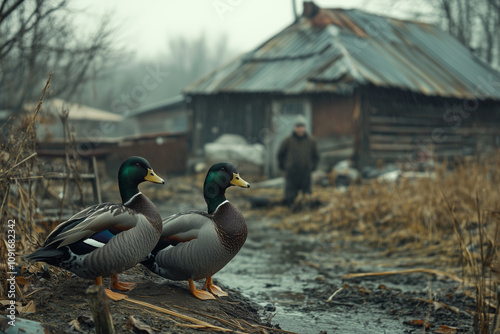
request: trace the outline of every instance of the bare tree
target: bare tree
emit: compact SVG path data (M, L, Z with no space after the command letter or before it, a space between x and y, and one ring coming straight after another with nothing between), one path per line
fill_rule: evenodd
M229 53L227 45L227 35L222 35L215 43L211 45L203 33L197 39L189 40L181 36L174 39L170 40L168 44L169 50L167 57L168 66L173 76L181 79L179 92L186 86L198 79L202 76L222 65L227 60Z
M89 33L78 31L73 22L78 13L70 8L71 0L2 0L0 6L0 108L11 109L19 112L26 101L36 96L48 74L54 72L52 83L52 94L68 98L77 93L84 83L91 79L115 52L112 41L113 31L109 23L109 18L105 18L93 29L89 29Z
M129 57L126 62L121 62L116 69L112 70L109 76L100 80L86 84L85 89L80 99L86 104L103 109L117 112L130 111L142 106L159 102L180 94L185 87L209 72L222 65L236 54L228 49L227 36L223 35L211 42L203 34L192 40L182 36L171 38L167 44L168 51L159 55L152 60L136 60L131 62ZM161 73L161 77L151 78L151 72ZM146 80L153 87L147 87L143 84Z
M500 68L500 40L497 36L497 33L500 29L500 0L422 0L418 1L402 0L393 0L391 8L399 7L394 4L405 5L411 4L416 7L426 8L430 6L432 10L425 13L418 13L418 18L425 18L433 22L452 35L456 38L463 44L473 51L475 55L479 57L494 67ZM417 14L413 14L414 18L417 18Z
M500 60L499 56L500 46L500 40L495 36L500 27L500 0L433 0L437 9L441 11L444 15L441 23L444 28L461 42L468 47L478 56L490 64L495 67L500 67Z

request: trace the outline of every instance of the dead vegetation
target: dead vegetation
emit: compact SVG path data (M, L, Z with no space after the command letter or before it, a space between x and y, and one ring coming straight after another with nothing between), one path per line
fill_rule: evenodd
M362 273L351 277L382 275L400 275L418 272L447 277L458 282L476 301L474 323L475 333L493 333L499 330L498 304L500 300L498 290L499 276L500 192L500 160L493 156L486 159L472 159L453 164L443 163L425 178L401 178L396 182L372 180L344 189L316 187L314 195L324 205L316 209L291 213L287 208L279 206L273 209L253 210L248 213L273 218L277 227L292 230L297 233L311 233L326 241L336 242L341 239L359 242L377 249L385 249L382 253L395 261L405 262L410 269L396 272ZM38 180L43 172L37 163L36 150L36 119L43 98L50 84L49 78L37 107L1 145L0 189L1 211L1 223L11 219L16 221L16 248L17 262L21 265L20 256L35 248L39 235L46 235L54 225L46 224L38 228L34 221L45 216L37 204L33 183ZM19 314L36 312L35 305L31 298L38 290L30 290L31 279L25 278L24 272L20 272L16 279L17 310ZM6 263L1 263L0 299L6 300L8 269ZM282 193L281 189L254 189L251 194L279 198ZM4 259L8 258L6 232L7 224L2 224L0 252ZM71 155L71 139L67 146L66 167L77 177L79 170L68 161L78 159ZM178 195L177 191L166 190L162 193L163 199ZM185 188L186 193L192 193L196 187L180 182ZM51 268L54 277L66 276L60 270ZM195 183L199 185L204 175L198 175ZM63 194L68 186L67 178L63 185ZM65 202L63 197L59 208L61 213ZM78 192L82 194L81 188L77 187ZM20 265L19 270L27 270Z
M0 298L5 300L9 288L7 280L10 276L9 272L17 272L15 283L17 301L16 308L19 314L35 312L35 306L33 302L27 299L29 281L23 277L25 268L18 266L21 260L19 255L32 247L33 237L38 235L34 221L39 214L37 210L33 182L43 177L34 174L39 169L36 160L36 122L44 97L50 86L50 76L49 76L39 101L33 113L25 115L19 126L11 129L9 136L0 143L1 160L0 175L0 187L1 201L0 218L2 228L0 250L1 258L6 260L0 264L0 276L2 284L0 286ZM6 262L9 257L8 240L8 228L14 228L15 232L15 248L13 252L15 256L15 262ZM13 222L12 227L7 222ZM14 267L8 267L11 263Z
M328 204L320 209L291 213L285 207L279 207L275 210L262 210L257 213L273 218L286 217L282 219L275 219L277 227L292 230L297 233L310 233L322 240L335 243L344 240L362 243L376 249L382 249L381 255L390 256L392 263L403 263L412 269L392 272L357 274L353 277L406 274L417 272L445 276L458 282L477 302L474 327L476 333L492 333L499 330L498 309L499 299L497 289L499 283L500 217L499 205L500 159L492 156L482 160L476 159L454 162L452 167L446 161L426 177L412 178L403 177L394 182L372 180L344 189L322 188L317 187L314 191L314 198ZM263 196L280 196L282 191L264 189L256 192Z
M22 256L34 250L43 242L43 238L59 223L64 212L84 205L82 188L80 184L78 160L74 148L73 139L66 121L68 113L62 110L60 116L65 131L66 159L58 166L48 164L38 157L36 127L43 118L41 111L44 98L49 94L52 73L47 80L36 108L31 113L27 113L19 119L6 123L12 128L3 130L9 134L0 143L0 200L1 205L0 212L1 229L0 256L6 261L0 264L0 303L8 305L7 292L9 288L7 279L14 271L15 281L16 310L20 315L35 312L35 303L28 298L36 291L29 290L32 281L29 277L31 272L39 271L44 264L29 265L23 262ZM82 200L77 204L67 200L70 180L76 185L74 193ZM15 241L14 258L10 256L8 245L9 228L15 231ZM56 184L48 179L54 174L59 174L55 167L63 169L66 176ZM66 275L60 269L53 267L48 267L43 270L47 273L60 273ZM52 204L52 208L44 208L43 201L48 199ZM78 163L70 163L70 160Z
M84 316L80 319L74 319L67 324L55 310L67 310L72 295L75 304L70 306L78 308L85 300L84 296L74 296L75 289L85 291L70 279L71 273L43 263L26 263L22 257L40 246L47 234L63 219L66 212L73 212L85 206L85 198L89 190L82 186L81 173L82 167L75 149L75 143L67 122L68 113L62 109L60 119L65 132L65 156L57 162L57 166L45 163L44 159L37 155L36 125L40 122L41 106L50 86L50 76L36 109L14 125L9 134L0 144L1 161L0 172L1 234L0 254L4 261L0 265L0 296L1 314L8 315L5 309L14 299L17 320L22 320L17 324L27 331L43 328L37 323L21 322L27 318L45 323L58 324L46 332L60 332L66 329L86 332L95 330L97 325ZM228 315L231 308L223 312L198 312L190 307L178 311L131 298L118 305L112 305L115 324L121 324L121 319L116 318L125 314L129 315L126 331L157 332L131 315L131 310L142 319L149 319L153 313L160 320L156 323L170 322L175 328L245 333L287 332L259 325L257 320L251 318L241 319ZM11 263L8 235L8 229L15 230L15 256ZM64 286L72 286L68 290L61 292L65 299L53 302L55 285L60 293ZM12 287L8 280L13 272L15 293L11 297ZM172 196L171 191L164 194L157 193L160 199ZM88 304L84 304L84 315L89 310ZM241 304L238 300L228 304ZM125 328L120 328L117 332L124 332ZM10 227L11 221L16 223ZM8 319L1 316L2 321ZM51 305L46 301L51 300Z

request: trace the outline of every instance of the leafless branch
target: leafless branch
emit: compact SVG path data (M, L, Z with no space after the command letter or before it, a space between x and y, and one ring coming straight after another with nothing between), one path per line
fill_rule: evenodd
M80 14L71 10L69 6L70 0L3 0L0 5L0 85L2 89L0 93L0 106L20 112L25 101L34 95L47 73L54 72L52 96L58 95L68 99L84 85L91 77L89 73L90 68L98 68L105 65L107 59L114 53L113 42L114 31L111 26L109 17L103 18L102 23L97 26L94 35L82 36L73 24L74 16Z

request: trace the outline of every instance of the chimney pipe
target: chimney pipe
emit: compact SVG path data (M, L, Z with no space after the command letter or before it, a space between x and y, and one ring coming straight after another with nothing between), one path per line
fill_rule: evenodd
M297 22L298 18L298 16L296 4L296 0L292 0L292 5L294 17L294 21Z
M303 16L308 18L312 18L316 16L318 13L320 9L313 1L304 1L303 6Z

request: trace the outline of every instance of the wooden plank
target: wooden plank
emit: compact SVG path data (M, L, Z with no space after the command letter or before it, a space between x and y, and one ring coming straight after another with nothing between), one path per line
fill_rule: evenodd
M472 127L466 128L468 127L457 128L457 133L467 136L490 136L495 135L500 136L500 127Z
M429 147L425 144L407 144L395 142L396 143L383 143L385 144L371 143L369 148L373 151L377 150L380 151L406 151L423 150ZM444 143L442 144L433 144L434 150L450 149L455 148L460 148L464 145L457 143Z
M93 156L92 159L92 171L95 177L94 178L92 182L94 197L94 198L97 202L98 203L102 203L102 198L101 194L100 181L99 177L97 161L95 156Z
M352 136L351 138L333 139L326 139L318 140L318 147L321 152L334 150L348 148L352 147L354 144L354 139Z
M383 133L406 134L430 134L431 132L429 128L421 127L401 126L379 125L372 125L371 130L372 133Z
M105 291L102 285L93 285L86 289L86 293L89 301L89 307L91 311L95 326L96 334L116 334L109 306L108 299L106 295Z
M42 157L51 158L64 158L66 153L65 147L61 146L55 146L56 143L49 142L51 143L39 143L45 147L37 149L38 156ZM105 157L113 152L113 147L93 147L90 143L88 148L84 146L84 149L77 152L79 157L83 159L88 159L93 156L97 156L101 158ZM50 144L54 145L51 149L47 146Z
M426 134L431 135L433 130L437 128L429 127L430 128L424 127L401 126L379 125L371 125L371 133L382 133L405 134ZM468 127L462 126L464 127L437 127L443 130L445 134L449 134L469 136L476 135L500 135L500 127Z
M348 158L353 156L355 152L354 147L350 147L350 148L341 149L339 150L327 151L322 153L322 158Z
M446 107L438 108L427 108L429 107L421 108L413 108L410 106L404 106L406 107L394 108L392 109L384 107L385 108L371 108L371 112L372 116L385 116L389 117L393 116L400 117L412 117L420 119L425 118L432 119L436 119L443 120L443 116L447 110Z
M398 151L400 152L378 151L372 151L371 154L372 158L376 160L381 159L385 159L394 161L399 160L403 161L407 160L412 156L412 152L406 152ZM464 148L457 148L459 149L439 150L432 153L439 158L446 157L464 156Z
M369 143L371 130L369 106L369 102L365 96L363 96L363 91L355 93L355 109L354 114L359 116L357 120L358 125L356 129L358 136L356 142L356 155L358 156L358 160L356 163L356 167L359 169L371 164Z
M434 118L427 119L425 118L417 118L405 116L387 116L371 115L371 120L372 124L389 125L401 125L424 126L436 126L434 127L441 126L439 127L445 126L445 121Z
M432 133L431 131L428 135L424 136L401 135L385 134L372 134L370 137L371 142L376 143L390 143L394 142L405 143L414 143L430 141L433 142ZM448 142L459 143L463 142L464 138L461 136L451 135L445 133L438 137L443 137L444 141ZM437 140L433 141L436 142Z
M68 177L68 173L51 173L43 176L44 179L55 180L63 180L69 177L70 181L71 180L74 180L76 176L75 174L71 173L70 172ZM94 180L95 178L95 174L87 173L82 173L77 176L82 180Z

